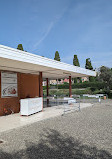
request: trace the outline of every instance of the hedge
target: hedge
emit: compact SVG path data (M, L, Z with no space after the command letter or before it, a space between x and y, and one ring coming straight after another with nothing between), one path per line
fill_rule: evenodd
M68 96L69 94L69 89L57 89L59 90L55 89L55 90L50 89L49 92L50 97L51 96L55 95L60 96ZM76 95L87 94L91 94L92 93L90 89L88 87L87 89L81 90L76 89L72 89L72 94L78 94ZM45 97L46 95L46 91L44 89L43 93Z
M78 83L72 84L72 89L77 88L85 88L90 87L98 89L104 89L105 87L105 83L101 82L86 82L82 83ZM69 84L61 84L63 85L58 85L58 89L69 89Z

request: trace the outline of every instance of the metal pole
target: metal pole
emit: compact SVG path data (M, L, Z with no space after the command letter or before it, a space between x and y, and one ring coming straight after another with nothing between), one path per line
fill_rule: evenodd
M69 97L72 97L72 91L71 88L72 90L71 85L71 76L69 76Z

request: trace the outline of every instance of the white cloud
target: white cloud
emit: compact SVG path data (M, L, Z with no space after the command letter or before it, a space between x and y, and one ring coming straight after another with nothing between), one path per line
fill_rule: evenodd
M40 45L44 40L45 38L46 40L46 38L49 34L53 27L64 15L68 8L69 7L66 7L61 14L56 15L54 20L50 23L46 31L40 39L41 40L39 40L35 43L33 47L34 49L35 50L39 44Z
M35 48L47 37L51 30L54 25L54 22L51 22L47 30L44 35L40 38L40 40L35 43L34 48Z

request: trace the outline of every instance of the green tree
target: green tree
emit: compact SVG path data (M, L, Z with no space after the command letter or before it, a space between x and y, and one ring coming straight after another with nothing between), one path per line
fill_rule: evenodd
M101 81L105 83L105 89L107 93L109 93L112 86L112 72L110 68L103 66L101 67L100 68L100 73L99 77Z
M79 66L80 67L79 61L77 55L74 55L73 62L74 67L75 66Z
M73 61L73 65L76 66L80 67L79 61L77 55L74 55ZM74 78L74 83L76 83L82 80L81 79L79 76L78 78Z
M54 60L61 61L60 58L59 52L57 51L56 50Z
M94 70L93 69L90 58L87 58L86 61L85 68L90 70ZM90 82L93 82L95 79L95 77L90 76L89 79Z
M93 69L90 58L87 58L86 61L85 68L90 70L94 70Z
M74 78L74 83L77 83L77 78Z
M24 51L22 44L18 44L18 45L17 49L20 50Z
M54 60L59 61L61 61L60 58L59 52L57 51L56 50ZM57 79L57 89L58 87L58 81L61 81L61 79Z

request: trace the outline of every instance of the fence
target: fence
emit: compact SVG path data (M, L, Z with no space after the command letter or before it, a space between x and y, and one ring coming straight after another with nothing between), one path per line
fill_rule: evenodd
M109 97L105 94L100 94L92 95L88 94L84 94L80 97L80 101L83 103L92 103L93 104L98 103L102 104L101 103L104 98L104 95L107 99Z

